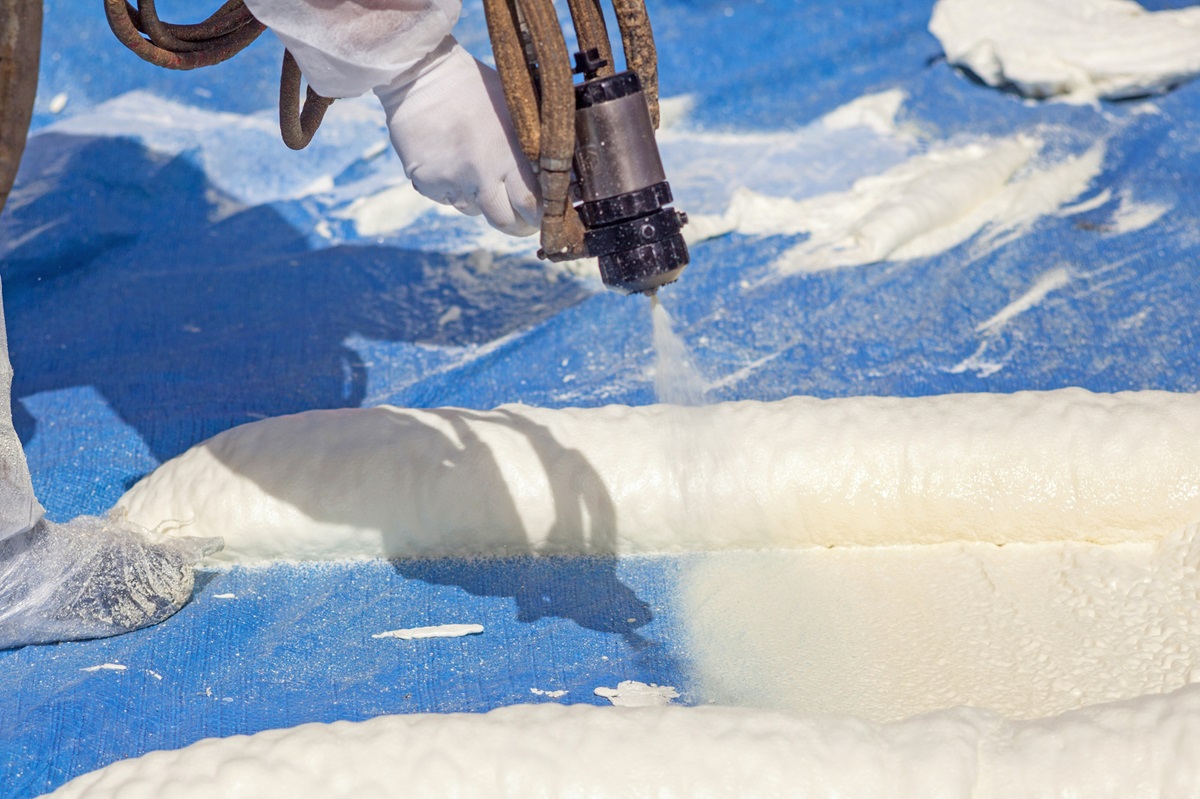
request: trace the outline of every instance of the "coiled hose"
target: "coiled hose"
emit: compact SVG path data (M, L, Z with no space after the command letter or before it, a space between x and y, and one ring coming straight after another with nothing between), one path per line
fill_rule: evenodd
M125 46L145 61L167 69L188 70L217 64L227 60L246 48L264 32L265 26L254 17L241 0L229 0L207 19L197 24L176 24L164 22L157 15L154 0L139 0L136 8L126 0L105 0L106 15L112 31ZM309 87L302 107L300 103L301 73L292 55L285 50L281 71L279 113L281 135L286 146L300 150L309 144L332 100L319 95Z

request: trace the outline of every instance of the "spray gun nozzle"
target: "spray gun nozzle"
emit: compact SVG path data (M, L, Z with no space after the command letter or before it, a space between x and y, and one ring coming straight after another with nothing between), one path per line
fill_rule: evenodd
M681 231L688 218L668 206L673 197L663 169L646 100L638 75L631 70L602 78L589 79L576 87L576 136L575 169L580 193L579 217L585 227L584 240L588 254L598 257L602 279L607 287L625 293L646 293L677 279L690 258Z

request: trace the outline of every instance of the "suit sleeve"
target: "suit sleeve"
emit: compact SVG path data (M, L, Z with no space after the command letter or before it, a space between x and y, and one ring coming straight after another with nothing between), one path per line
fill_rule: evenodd
M413 68L448 36L461 11L461 0L246 0L247 7L263 23L268 26L292 53L310 86L320 95L336 98L358 96L378 86L389 84L399 75Z

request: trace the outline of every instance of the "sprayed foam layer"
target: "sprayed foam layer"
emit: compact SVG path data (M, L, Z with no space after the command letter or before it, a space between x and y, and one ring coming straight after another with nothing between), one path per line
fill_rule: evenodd
M1094 707L1035 722L1009 722L982 710L960 709L881 726L848 717L809 717L722 707L603 708L549 704L512 706L483 714L385 716L358 723L309 724L247 736L204 740L178 751L155 752L79 777L52 794L62 799L238 796L352 797L356 799L409 796L503 797L556 796L689 796L924 797L1191 796L1200 778L1200 687L1192 686L1170 695Z
M1200 652L1200 541L1193 526L1174 533L1159 544L1094 545L1069 543L991 545L961 543L920 546L711 553L687 559L681 578L680 611L695 682L691 689L706 701L814 713L837 713L884 722L965 704L1017 718L1039 718L1082 706L1164 692L1192 683Z
M1099 98L1119 99L1163 91L1200 73L1200 8L1149 12L1133 0L938 0L928 28L940 40L950 63L963 65L992 86L1012 86L1030 97L1047 97L1061 95L1070 101L1091 102Z
M1020 135L999 139L983 138L966 145L937 145L884 171L855 181L848 190L801 199L771 196L746 189L737 190L722 218L697 217L697 227L709 236L734 230L751 235L787 235L808 234L808 238L782 255L774 266L785 272L816 271L893 260L905 260L936 255L978 236L978 247L992 250L1026 233L1040 218L1054 213L1085 191L1101 169L1106 151L1102 143L1077 156L1041 163L1037 162L1044 143L1034 137Z
M374 408L316 411L257 422L229 430L169 461L132 488L118 503L138 525L225 538L224 558L241 561L541 553L655 553L732 548L921 544L967 541L999 543L1059 541L1151 542L1200 519L1200 396L1162 392L1100 394L1066 388L1058 391L906 398L789 399L773 403L739 402L692 408L662 406L548 410L516 405L491 410Z

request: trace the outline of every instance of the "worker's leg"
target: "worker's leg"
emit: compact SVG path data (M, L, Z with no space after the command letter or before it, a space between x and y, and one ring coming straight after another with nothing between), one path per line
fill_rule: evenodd
M10 397L13 372L9 359L2 301L0 301L0 541L29 530L42 518L44 511L35 497L23 449L13 426Z
M13 428L10 403L12 374L0 301L0 649L28 644L108 636L144 627L167 618L186 603L192 592L194 562L220 547L219 539L170 538L150 535L116 519L81 517L62 525L46 521L34 493L22 447Z

